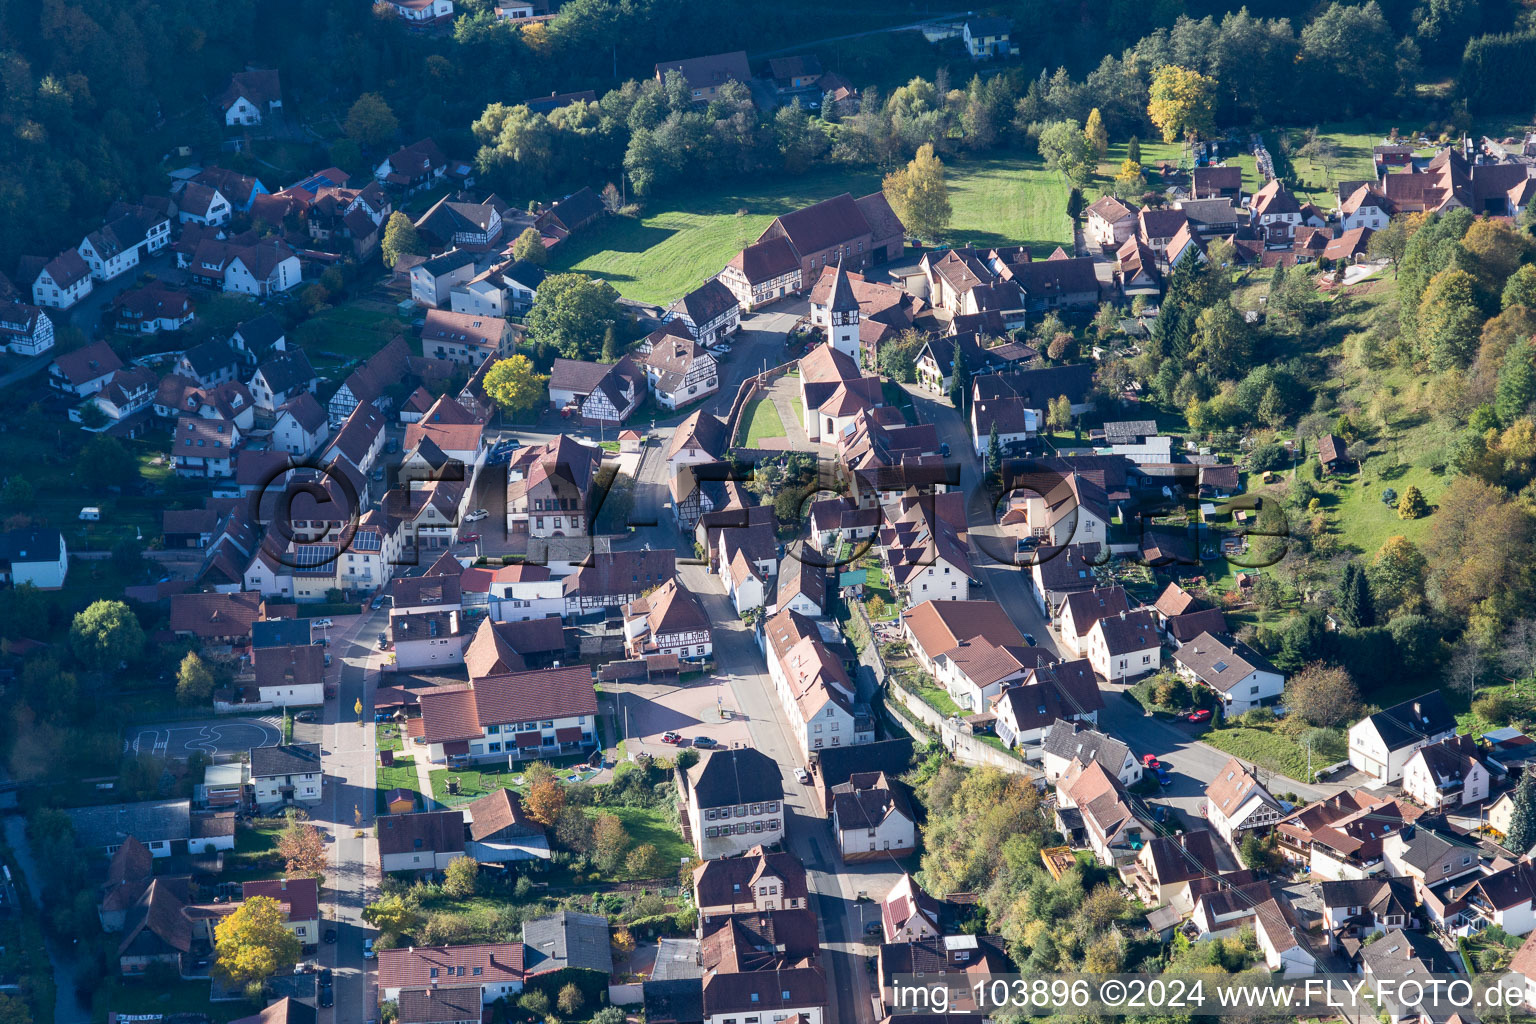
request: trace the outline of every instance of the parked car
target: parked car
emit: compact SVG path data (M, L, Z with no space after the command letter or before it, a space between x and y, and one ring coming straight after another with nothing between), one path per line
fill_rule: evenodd
M323 935L323 941L327 944L335 944L337 940L337 930L334 928L326 928Z
M300 712L295 718L296 721L307 723L316 721L317 717L316 713L312 710Z
M796 780L802 784L809 784L810 780L810 776L808 772L805 768L798 768L796 771Z
M661 737L661 742L672 745L680 744L682 738L679 732L672 731L667 731Z
M481 538L480 534L476 533L468 533L466 534L461 534L457 540L461 543L471 543L478 542Z
M1196 723L1209 722L1212 718L1212 713L1211 709L1198 709L1187 716L1189 722Z
M328 985L320 989L318 1004L321 1008L328 1008L334 1006L334 996L332 987Z
M311 619L311 628L330 628L334 626L333 620L329 618Z
M864 929L864 935L877 935L881 933L882 929L882 925L880 921L876 920L865 922Z
M1142 756L1142 762L1145 767L1155 770L1161 768L1161 763L1155 755L1149 753Z
M387 595L379 594L371 601L371 608L377 610L383 607L388 600Z
M712 749L718 746L717 741L710 737L706 736L695 736L691 742L693 747L703 749Z
M319 984L323 987L330 988L333 984L333 969L326 967L319 970Z
M370 960L375 959L374 940L372 937L365 939L363 950L363 958Z
M483 508L479 508L473 510L465 515L463 521L467 523L472 522L477 522L486 519L489 514L488 510Z
M1163 768L1157 768L1157 777L1160 786L1167 786L1171 784L1172 780L1171 774Z
M1029 647L1037 646L1037 641L1032 634L1026 633L1022 635L1025 642Z

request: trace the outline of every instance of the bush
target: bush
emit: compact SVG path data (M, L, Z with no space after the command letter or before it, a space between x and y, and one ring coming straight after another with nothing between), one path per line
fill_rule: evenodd
M1289 458L1288 452L1282 445L1272 442L1266 442L1255 447L1249 457L1249 466L1252 471L1261 472L1273 471L1283 468Z

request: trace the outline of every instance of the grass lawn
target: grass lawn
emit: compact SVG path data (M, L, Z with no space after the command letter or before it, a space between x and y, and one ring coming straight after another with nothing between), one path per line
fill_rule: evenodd
M795 178L770 178L696 190L689 194L657 200L639 218L613 217L562 244L554 256L554 270L578 270L606 279L628 297L659 304L672 301L718 271L744 246L753 242L776 216L849 191L857 197L880 189L880 173L874 169L830 167ZM952 209L949 241L982 245L1026 242L1041 256L1072 239L1064 208L1069 190L1058 174L1046 170L1036 156L1002 155L983 159L957 158L946 163Z
M589 808L589 814L611 813L620 818L631 841L633 847L649 843L655 846L668 863L675 865L683 858L692 855L692 849L683 839L679 831L673 824L665 808L653 807L612 806Z
M748 425L746 447L758 447L763 439L787 437L786 431L774 402L766 396L760 396L752 401L745 413L745 418Z
M796 422L804 423L803 406L803 401L798 397L793 397L789 400Z
M377 768L376 783L376 813L384 813L387 809L385 801L388 793L393 789L402 788L419 794L420 788L418 773L413 756L400 757L396 756L392 766L381 765Z
M1340 534L1341 546L1368 556L1373 555L1390 536L1401 535L1417 544L1422 544L1432 521L1435 501L1450 479L1447 475L1436 476L1425 464L1401 463L1386 474L1373 471L1369 458L1364 473L1351 474L1350 478L1336 483L1331 502L1325 497L1330 527ZM1381 500L1382 491L1389 486L1401 496L1409 485L1418 486L1430 507L1431 513L1413 521L1399 518L1395 505L1389 506Z
M354 300L327 309L298 325L293 332L296 343L304 348L319 363L339 364L371 356L406 328L393 306L373 300Z
M397 724L391 723L380 723L376 728L376 736L377 750L382 751L388 750L397 751L402 750L402 741Z
M1212 746L1303 783L1308 783L1308 754L1304 745L1268 726L1233 726L1208 730L1200 739ZM1343 759L1348 752L1342 737L1336 749L1317 744L1312 751L1311 766L1314 771Z
M441 804L449 807L466 803L500 788L507 788L522 793L526 787L520 780L524 778L524 767L493 769L437 769L430 773L433 798ZM568 757L551 759L544 761L560 772L585 763L587 756L574 755ZM455 795L448 792L449 779L457 780L459 790Z

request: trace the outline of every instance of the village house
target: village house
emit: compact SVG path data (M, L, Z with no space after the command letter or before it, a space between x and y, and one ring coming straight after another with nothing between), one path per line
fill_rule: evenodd
M601 456L601 450L580 443L564 434L544 445L520 449L508 467L506 511L508 532L542 538L557 536L585 536L588 532L588 509Z
M1041 766L1046 782L1054 784L1067 773L1075 760L1082 767L1098 762L1123 786L1129 787L1141 782L1144 767L1126 744L1078 721L1057 719L1046 734L1041 751Z
M740 857L706 860L693 869L693 891L701 926L707 928L716 921L734 914L781 910L806 909L809 893L805 868L796 856L787 852L771 852L761 845L755 845Z
M1295 229L1302 225L1303 217L1300 203L1279 178L1272 179L1255 193L1250 204L1251 223L1259 232L1268 247L1290 247Z
M397 150L375 168L374 176L380 182L408 193L432 186L446 174L448 161L432 139L428 138ZM419 23L429 23L441 17L445 18L453 13L451 0L400 0L412 6L406 7L395 5L402 19Z
M207 419L197 416L182 416L177 419L172 444L172 453L175 470L178 476L189 477L224 478L234 475L235 460L241 433L235 423L217 419Z
M1487 797L1489 790L1489 772L1480 757L1476 741L1470 736L1458 735L1423 747L1414 752L1404 765L1401 784L1405 795L1419 805L1432 812L1441 813L1460 806L1480 804Z
M416 230L426 237L434 252L453 248L483 251L496 245L502 237L504 223L500 201L493 196L479 202L471 202L466 194L444 196L415 222Z
M1078 591L1064 596L1055 612L1054 623L1063 644L1073 652L1080 655L1085 653L1090 631L1095 623L1106 616L1118 615L1131 609L1125 590L1119 585Z
M697 596L679 584L675 578L669 578L651 593L632 601L624 607L623 619L626 653L633 658L648 654L673 654L683 659L703 659L712 653L711 622Z
M1414 928L1421 923L1416 918L1416 902L1412 885L1404 879L1377 876L1357 879L1323 880L1318 885L1318 893L1322 908L1323 927L1330 949L1338 949L1346 938L1361 941L1392 929Z
M185 852L192 833L190 803L188 799L170 799L121 804L111 804L72 808L66 811L72 823L76 849L95 857L112 858L130 839L148 850L154 860ZM218 844L228 849L233 846L232 835L228 844Z
M166 215L148 207L118 202L109 207L107 222L100 228L88 234L77 247L78 254L90 268L92 278L101 281L112 280L139 264L141 259L164 249L170 242L170 221Z
M657 63L654 68L655 81L665 85L667 74L674 73L681 75L691 93L695 103L704 104L715 98L726 82L734 81L745 87L752 79L745 51L724 53L670 62Z
M1137 853L1133 864L1126 873L1133 888L1148 906L1171 906L1182 915L1192 912L1194 900L1190 884L1220 874L1220 862L1216 847L1216 833L1206 829L1199 829L1176 836L1157 835L1150 837Z
M1260 654L1247 644L1230 636L1202 633L1193 639L1181 644L1173 653L1176 670L1181 677L1196 685L1205 687L1214 694L1226 716L1232 717L1265 704L1277 702L1283 694L1284 676Z
M48 381L52 387L78 397L85 397L100 390L114 373L123 368L123 363L105 341L93 343L56 356L48 366Z
M594 551L589 559L566 576L562 582L566 616L594 615L621 609L675 576L675 552L671 549L630 551Z
M477 253L467 249L451 249L413 266L409 269L409 276L412 300L429 308L451 307L453 293L476 279Z
M1355 789L1305 806L1286 815L1274 826L1278 850L1287 862L1306 868L1315 875L1326 878L1362 878L1382 873L1385 868L1384 848L1387 837L1400 831L1420 813L1395 800L1373 794L1364 789Z
M756 240L758 245L776 238L786 239L799 265L799 276L801 283L816 281L822 267L841 263L847 271L856 271L898 259L903 251L905 230L882 193L876 192L856 199L847 193L777 217Z
M1138 222L1136 209L1113 196L1105 195L1087 207L1085 233L1090 243L1097 245L1104 251L1117 250L1129 239L1135 235Z
M277 70L245 70L231 75L229 83L219 100L226 127L261 125L263 121L283 108L279 76Z
M779 767L768 756L753 748L704 751L700 761L682 775L686 788L688 831L700 860L705 861L742 854L757 846L782 842L785 813L782 804L784 797Z
M229 222L233 215L232 203L215 187L192 181L186 181L175 195L179 224L194 223L209 227L217 227Z
M17 301L0 301L0 350L24 356L36 356L54 346L54 332L52 320L40 307Z
M302 948L318 947L321 940L320 924L319 891L317 880L312 877L287 877L283 878L246 881L241 884L241 900L249 900L256 897L271 899L278 903L282 914L284 928L298 938Z
M384 815L376 819L377 843L381 870L386 873L401 871L434 873L442 871L455 859L464 855L466 834L463 810L455 809Z
M845 863L909 855L916 847L916 820L902 784L888 778L884 772L856 773L846 782L834 787L831 814L832 826L841 860Z
M668 306L661 318L663 324L675 321L682 323L699 343L707 347L721 342L740 327L740 308L738 300L725 285L716 279L711 279Z
M296 804L318 804L322 795L323 772L320 747L318 743L291 743L282 745L251 748L250 754L250 777L256 805L265 811Z
M765 622L761 640L768 665L787 722L797 741L803 763L811 764L823 749L873 742L875 725L867 707L855 706L855 687L844 666L824 640L819 625L799 613L786 608Z
M510 333L507 321L501 318L459 313L438 309L429 309L426 314L421 337L423 355L430 358L445 359L475 368L487 360L501 358L509 354Z
M504 998L513 999L523 990L525 949L522 942L441 946L416 946L377 950L377 984L380 1000L399 1003L412 997L425 998L430 992L446 987L478 990L476 1020L481 1008ZM443 1019L434 1015L433 1020Z
M1277 823L1282 815L1281 805L1258 780L1250 769L1235 757L1229 759L1206 788L1205 815L1214 830L1235 850L1240 847L1244 832L1252 830L1266 831Z
M1197 200L1212 199L1224 199L1236 202L1242 197L1242 167L1235 165L1211 165L1194 168L1191 173L1191 197Z
M1057 805L1055 817L1058 830L1071 838L1074 847L1090 849L1101 864L1112 869L1129 869L1152 834L1152 829L1138 818L1121 783L1100 761L1094 761L1084 766L1075 759L1056 783Z
M1010 41L1011 20L1001 17L970 17L962 25L961 37L967 51L973 60L1008 56L1018 51Z
M177 330L194 320L194 310L189 293L152 282L148 285L122 293L117 300L117 330L144 335Z
M720 272L718 279L736 297L741 311L749 311L800 291L802 287L801 261L789 239L781 236L754 243L741 250Z
M1068 662L1044 663L1046 656L1029 647L1023 654L1040 659L1042 663L1025 671L1022 682L1006 684L990 703L992 713L996 715L995 727L998 737L1008 746L1017 747L1027 760L1041 759L1051 731L1063 722L1082 723L1086 728L1096 724L1099 712L1104 705L1091 665L1084 659Z
M312 393L317 387L319 378L302 349L296 349L278 353L260 363L247 385L252 399L256 406L272 413L300 395Z
M1440 691L1430 691L1422 695L1366 717L1350 727L1348 744L1349 760L1352 766L1373 776L1380 782L1395 782L1400 779L1410 758L1422 748L1453 738L1456 734L1456 723Z
M645 372L647 385L659 405L668 409L676 409L714 393L719 389L718 369L714 356L708 352L702 339L695 340L682 318L665 321L664 326L651 333L643 342L644 353L638 361Z
M571 755L590 748L595 741L597 708L591 669L583 664L471 678L468 689L440 689L420 696L423 731L421 742L426 745L428 759L434 763L461 764L486 760L537 759Z
M536 299L537 290L547 276L543 268L525 259L520 259L499 263L460 284L451 287L449 293L450 307L454 312L497 317L519 316L531 309Z
M1161 664L1161 642L1153 612L1145 609L1133 612L1122 612L1096 620L1088 633L1085 653L1097 674L1110 681L1124 681L1158 670Z
M583 422L616 426L623 424L644 399L646 374L626 355L613 364L556 358L553 363L548 386L551 407L557 411L571 410L579 413Z

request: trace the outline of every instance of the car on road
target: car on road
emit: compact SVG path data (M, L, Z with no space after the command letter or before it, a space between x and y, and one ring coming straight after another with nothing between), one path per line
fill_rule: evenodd
M332 987L328 985L320 989L318 1004L321 1008L328 1008L334 1006L334 996Z
M691 743L693 747L703 749L712 749L718 746L717 740L707 736L697 736L692 738Z
M1032 634L1024 633L1023 638L1026 644L1031 647L1037 646L1037 641Z
M383 607L388 600L387 595L380 594L373 599L370 605L372 609L377 610Z
M1199 723L1211 721L1213 713L1211 709L1199 709L1187 715L1187 721L1194 723Z
M319 984L323 987L331 987L333 984L333 969L328 968L322 968L319 972Z
M334 626L333 620L329 618L323 618L319 619L314 619L310 621L311 628L330 628Z
M726 355L730 352L729 346L717 344L709 348L710 353L718 357L722 357Z
M1162 764L1155 754L1148 753L1143 755L1141 760L1145 767L1155 770L1161 768Z
M1168 806L1164 805L1152 805L1153 814L1155 822L1160 824L1168 822L1170 818L1170 810Z
M369 960L375 959L374 943L374 939L370 937L365 940L363 948L363 958Z
M1157 777L1160 786L1169 786L1172 782L1172 775L1164 768L1157 768Z
M459 543L471 543L478 542L481 538L480 534L476 533L468 533L466 534L461 534L458 539Z
M682 738L680 733L673 731L667 731L661 737L661 743L672 745L677 745L681 743Z
M317 721L316 712L312 710L300 712L295 718L295 721L308 723Z
M473 510L465 515L463 521L467 523L480 521L486 519L489 515L488 509L479 508Z
M805 768L798 768L796 771L796 780L802 784L809 784L810 780L810 776L808 772Z
M337 940L337 930L334 928L328 928L324 930L323 941L327 944L334 944Z
M875 935L880 934L882 930L882 926L881 922L877 920L865 922L863 931L865 935Z

